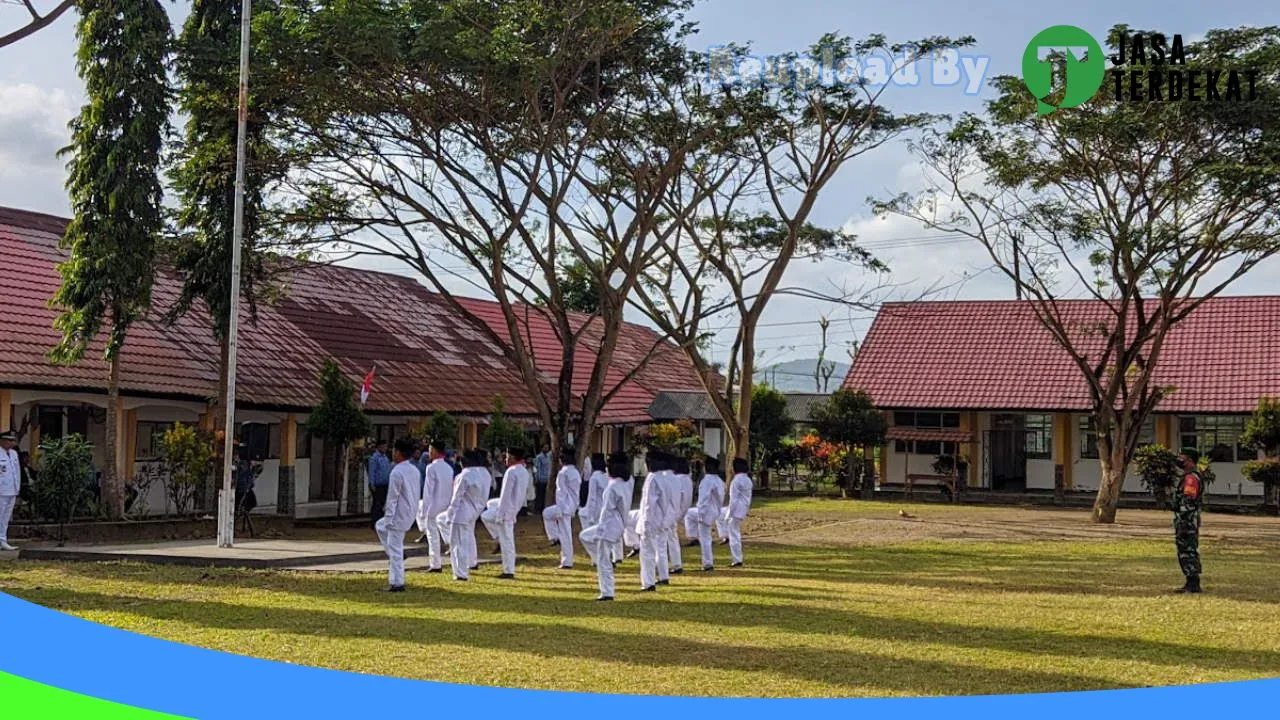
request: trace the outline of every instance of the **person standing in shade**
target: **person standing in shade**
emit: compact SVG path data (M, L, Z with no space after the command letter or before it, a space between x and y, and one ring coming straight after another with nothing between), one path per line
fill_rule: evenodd
M367 468L367 480L371 493L371 523L376 527L377 522L382 518L388 493L388 487L391 469L391 463L387 455L387 442L381 440L377 442L375 451L368 461ZM412 449L405 459L408 460L412 454Z
M463 454L463 470L455 479L452 496L448 508L438 516L437 521L442 531L448 533L452 571L456 581L468 581L469 572L478 565L475 536L475 524L485 507L492 482L487 460L482 451L472 450Z
M729 495L728 516L726 521L731 559L731 567L743 567L743 557L741 533L741 525L748 515L752 497L752 481L748 474L749 465L746 459L739 457L733 460L734 476L729 487Z
M509 448L506 453L507 467L502 480L499 498L488 501L488 507L481 515L481 519L490 535L498 542L502 565L501 579L515 579L516 551L514 529L519 511L524 504L530 479L524 463L524 451L519 448Z
M608 478L605 457L600 453L594 453L590 459L588 465L592 469L588 475L586 499L584 505L579 511L580 526L584 529L597 523L599 518L603 493L608 484ZM590 549L586 548L591 556L593 565L597 562L596 557L590 553ZM605 559L611 559L611 554Z
M724 482L719 475L720 465L718 458L707 458L704 462L705 473L698 486L696 505L688 510L685 517L685 528L687 536L700 547L702 568L705 573L714 570L713 544L711 535L712 527L720 518L725 492Z
M375 528L389 559L389 592L404 592L405 586L404 536L413 526L418 505L418 472L411 459L414 449L414 442L408 438L401 438L396 441L393 456L396 464L389 474L383 514L376 523Z
M22 471L19 454L16 449L17 438L14 433L6 431L0 434L0 550L11 551L17 549L8 543L7 532L17 500L20 494Z
M446 459L446 450L437 442L431 444L429 448L430 462L426 467L418 526L423 536L418 542L426 541L429 549L429 573L442 573L442 545L446 539L438 522L439 515L448 509L454 486L454 468Z
M576 466L575 451L571 448L567 448L561 452L562 467L557 476L555 504L546 508L543 512L544 529L551 543L560 547L560 569L572 569L574 560L574 544L572 530L572 521L578 507L582 477Z
M613 601L615 593L614 564L611 557L618 541L621 537L626 520L628 500L624 477L629 476L630 460L625 454L615 453L609 459L606 475L607 483L600 497L600 512L595 522L581 531L580 538L597 569L599 592L598 601ZM604 457L598 456L592 467L604 467Z
M1184 448L1179 457L1184 475L1176 489L1173 502L1175 544L1180 567L1185 577L1185 585L1176 592L1196 594L1201 592L1201 561L1199 551L1199 530L1201 518L1204 488L1204 479L1199 469L1200 452L1193 448Z

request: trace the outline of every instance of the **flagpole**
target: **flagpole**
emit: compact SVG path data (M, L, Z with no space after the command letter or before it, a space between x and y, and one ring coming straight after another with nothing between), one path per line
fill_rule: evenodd
M223 483L218 499L217 546L227 548L233 547L235 518L234 457L234 425L236 402L237 343L239 312L241 248L243 235L247 120L247 103L249 68L249 49L251 18L251 0L241 0L241 13L237 135L231 262L229 314L227 332L227 368L226 415L224 430Z

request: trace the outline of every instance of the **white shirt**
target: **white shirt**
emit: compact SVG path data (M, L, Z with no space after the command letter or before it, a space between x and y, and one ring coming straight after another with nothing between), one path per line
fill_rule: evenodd
M729 518L740 520L746 519L751 502L752 494L752 480L745 474L739 473L732 479L729 490Z
M453 492L447 512L447 520L451 523L461 523L474 522L485 509L492 481L490 471L483 467L467 467L456 478Z
M415 522L418 505L418 486L419 472L412 462L406 460L395 465L390 474L387 496L384 512L390 530L404 532L409 530Z
M608 478L607 483L601 497L601 508L596 525L599 539L611 543L616 542L621 538L628 514L626 482L616 478Z
M519 510L526 504L527 489L530 483L530 476L523 463L508 467L504 475L497 507L497 518L502 521L512 522L516 520Z
M18 452L14 449L6 450L0 450L0 496L17 496L20 492L21 479L20 460Z
M596 470L590 474L587 504L582 511L582 516L585 522L592 525L599 516L602 508L603 494L609 482L609 478L603 470Z
M700 482L698 489L697 511L701 523L705 525L712 525L719 517L724 500L725 488L723 479L714 474L706 474Z
M555 503L566 516L572 516L578 509L580 497L581 474L574 465L564 465L558 473L556 483L556 499Z
M692 506L696 497L694 493L694 486L690 475L686 474L677 474L675 477L679 491L679 517L683 517L684 513Z
M663 498L662 519L660 527L665 528L672 528L682 519L684 509L680 508L681 500L680 484L674 473L667 469L658 473L656 479L661 483L663 490Z
M449 506L453 487L454 473L451 465L442 458L433 461L427 466L426 471L423 496L424 502L431 513L437 514L444 511Z
M637 516L636 531L641 536L662 529L665 487L658 479L659 473L650 473L642 487L640 505Z

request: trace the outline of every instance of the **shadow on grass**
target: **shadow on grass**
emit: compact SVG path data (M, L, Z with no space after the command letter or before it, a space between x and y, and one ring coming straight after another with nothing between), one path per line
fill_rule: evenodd
M1135 687L1085 675L1006 668L990 669L946 662L893 657L854 651L805 647L748 647L687 639L574 627L570 629L554 624L477 622L372 614L236 605L227 603L156 599L75 591L29 592L28 598L61 610L115 612L230 631L262 631L344 638L368 638L425 645L458 645L547 657L624 662L647 667L693 668L781 675L858 691L919 694L985 694L1007 692L1013 687L1026 692ZM476 597L435 589L423 602L433 607L474 606Z

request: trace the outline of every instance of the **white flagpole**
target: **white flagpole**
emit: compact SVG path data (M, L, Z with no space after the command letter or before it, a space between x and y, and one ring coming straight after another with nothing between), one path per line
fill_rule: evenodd
M235 518L234 513L234 472L235 464L233 439L235 426L238 317L240 286L241 247L243 235L247 118L247 103L249 68L249 49L251 18L251 0L241 0L240 54L236 161L231 258L231 279L228 328L228 368L224 449L223 483L218 500L218 524L217 543L220 548L233 547Z

